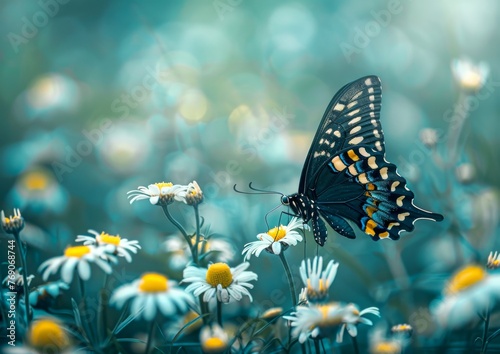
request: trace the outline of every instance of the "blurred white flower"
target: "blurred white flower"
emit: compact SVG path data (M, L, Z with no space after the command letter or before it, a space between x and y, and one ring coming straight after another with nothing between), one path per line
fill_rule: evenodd
M459 86L463 89L467 91L476 91L480 90L486 81L488 77L490 69L488 65L484 62L474 63L470 59L464 58L459 59L453 59L451 66L453 75Z
M229 340L229 336L227 332L221 327L217 324L214 324L210 326L205 326L200 332L200 342L203 352L212 354L221 353L225 352L228 347Z
M41 264L38 271L43 273L42 277L45 282L50 275L61 269L61 279L68 284L72 282L75 268L77 268L79 277L85 281L90 279L91 273L90 263L94 263L106 273L111 275L112 269L109 263L110 262L116 263L116 259L113 255L108 254L106 248L91 246L74 246L66 249L64 255L52 258Z
M69 285L62 281L55 281L57 282L52 282L41 285L32 290L29 295L29 300L30 304L34 307L48 307L58 296L62 294L62 290L69 290Z
M439 140L439 138L437 130L430 128L426 128L421 130L419 136L421 141L426 147L430 148L434 148L437 144Z
M500 255L496 250L494 253L492 252L489 254L487 262L487 268L492 269L496 269L500 267Z
M107 248L107 252L102 255L104 258L102 259L107 259L107 253L120 256L125 258L129 263L133 260L129 252L136 254L137 250L141 248L136 239L131 241L122 238L118 235L111 235L107 233L103 232L99 233L93 230L89 229L88 232L94 235L94 237L90 236L82 235L78 235L75 242L83 242L84 245L94 245Z
M285 226L281 225L278 227L271 228L267 233L261 233L257 235L258 241L254 241L246 244L242 252L245 256L244 261L248 260L252 254L258 257L263 250L273 254L278 255L285 250L291 245L295 246L299 242L303 241L303 237L298 230L309 229L308 225L304 224L302 220L295 217Z
M200 204L203 200L203 193L201 189L196 181L194 181L185 186L183 186L183 187L179 193L179 195L182 199L183 202L189 205L196 205Z
M309 337L314 338L321 338L330 336L335 331L337 331L336 339L339 344L343 341L343 334L345 330L353 337L357 336L357 324L361 323L372 326L373 322L361 316L367 314L371 314L380 317L379 309L375 307L370 307L360 311L356 305L334 302L322 305L302 306L298 306L291 316L283 316L284 319L291 321L292 331L292 335L298 339L300 343L304 343Z
M497 303L500 298L500 274L488 274L483 267L476 265L467 265L456 272L449 280L444 290L444 294L431 309L439 325L445 328L450 329L459 328L479 318L477 314L483 314Z
M4 212L3 209L0 213L0 219L2 227L5 233L10 234L17 234L23 229L25 224L24 222L24 218L22 217L19 209L14 209L14 216L12 216L6 217Z
M191 292L196 296L203 294L203 301L207 302L216 295L219 302L228 303L234 301L240 301L244 295L248 296L252 302L252 297L248 289L252 289L253 285L248 282L257 280L258 276L253 272L245 270L249 267L249 263L245 262L234 268L231 268L224 262L209 264L208 269L191 266L187 267L184 271L182 283L191 283L185 290Z
M145 273L141 278L136 280L131 283L123 285L114 291L110 300L110 304L115 305L121 309L127 301L131 300L130 313L135 314L142 311L138 318L142 317L147 321L153 320L159 311L165 316L171 316L188 311L188 304L192 303L192 298L181 288L177 287L177 282L169 280L167 277L157 273Z
M458 181L465 184L470 182L474 179L475 175L475 169L473 165L469 163L464 163L459 165L458 165L455 170L455 174L457 178Z

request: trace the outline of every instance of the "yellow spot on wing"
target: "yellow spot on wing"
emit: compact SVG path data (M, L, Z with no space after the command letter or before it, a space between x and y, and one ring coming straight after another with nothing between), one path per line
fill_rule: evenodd
M372 183L368 183L370 184L367 184L367 190L372 191L372 190L376 190L376 186Z
M351 165L350 165L348 169L350 174L353 176L357 176L359 172L356 169L354 164L353 164Z
M398 220L403 221L404 221L406 217L410 215L410 213L409 212L406 212L398 214Z
M344 109L345 105L340 103L337 103L335 107L334 108L335 111L342 111Z
M363 141L364 138L361 136L354 138L349 141L349 144L358 144Z
M367 178L366 177L366 173L363 173L358 176L358 181L363 184L367 184L369 182Z
M359 156L354 152L355 151L351 149L351 150L348 151L348 155L350 159L354 161L358 161L359 160Z
M388 168L386 167L384 167L380 169L380 174L383 180L388 179Z
M374 229L377 225L375 221L372 219L370 219L366 224L364 232L372 236L375 236L375 232Z
M373 214L373 213L377 211L377 209L372 206L368 206L366 209L366 214L371 218Z
M378 167L378 165L376 163L376 157L374 156L372 156L368 158L368 163L369 167L373 169L377 169Z
M360 147L362 148L359 148L359 152L362 156L367 157L371 156L370 155L370 153L368 153L364 147Z
M393 192L397 189L395 188L401 183L398 181L394 181L391 185L391 192Z
M380 238L387 238L389 236L389 232L386 231L381 233L378 235Z
M401 196L399 197L398 197L396 202L399 207L402 207L403 205L403 200L405 197L406 196Z
M398 226L401 224L397 222L390 222L387 228L389 230L393 229L392 228L392 227L397 226Z

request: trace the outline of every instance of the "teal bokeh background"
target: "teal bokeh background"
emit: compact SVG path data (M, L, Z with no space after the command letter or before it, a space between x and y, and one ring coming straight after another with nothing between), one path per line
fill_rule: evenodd
M233 184L245 187L251 180L255 185L288 193L295 192L306 152L328 102L341 85L371 73L380 76L384 89L381 120L386 138L387 159L397 164L416 193L416 204L446 215L443 224L419 223L416 232L395 244L374 243L361 233L355 242L332 235L322 254L342 262L333 292L335 299L382 307L383 318L390 323L406 322L439 295L446 275L456 268L457 250L444 241L451 230L474 231L474 245L484 257L495 245L498 175L500 88L498 51L500 3L493 1L272 1L229 0L205 1L54 1L7 1L1 4L0 103L2 110L0 182L1 209L20 208L28 224L24 236L33 251L30 266L33 270L47 257L57 255L88 229L102 230L140 241L144 251L126 269L132 278L153 267L169 273L162 241L177 232L148 201L130 206L125 193L141 185L164 181L185 184L196 179L207 196L200 212L206 219L206 232L230 239L235 248L235 264L244 244L266 229L264 214L280 202L276 196L247 196L234 193ZM481 95L470 108L460 141L457 166L466 163L473 166L474 176L468 185L454 184L453 193L446 189L446 178L455 166L446 171L431 167L432 155L419 139L421 129L431 127L446 137L460 92L451 70L452 60L464 57L488 63L491 73ZM276 286L276 275L284 292L287 288L277 257L263 255L251 263L261 280L255 290L256 312ZM180 204L175 210L177 217L192 228L192 210ZM405 297L392 296L394 288L419 294L411 309ZM400 253L408 274L400 274L391 260L391 252ZM302 257L302 247L289 251L296 266ZM414 290L421 278L432 278L431 285ZM270 216L271 224L278 223L279 211ZM473 257L465 251L462 261ZM316 247L307 242L312 255Z

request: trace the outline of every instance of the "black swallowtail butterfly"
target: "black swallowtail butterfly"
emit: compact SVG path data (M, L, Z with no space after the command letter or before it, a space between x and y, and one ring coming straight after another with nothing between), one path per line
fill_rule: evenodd
M377 76L366 76L346 85L333 97L324 114L307 156L301 175L298 193L282 197L282 204L289 206L296 215L301 217L305 223L311 221L315 240L322 247L327 239L327 229L321 217L339 234L348 238L356 238L352 228L345 219L351 220L375 241L384 238L399 239L401 231L413 231L416 219L444 220L442 215L423 210L413 205L414 193L407 188L405 179L397 173L396 166L385 159L385 149L382 128L380 122L381 94L381 82Z

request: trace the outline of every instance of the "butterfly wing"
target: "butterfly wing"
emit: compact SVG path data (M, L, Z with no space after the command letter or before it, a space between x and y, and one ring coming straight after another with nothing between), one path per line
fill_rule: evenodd
M350 219L356 223L360 229L369 235L375 240L388 237L394 240L399 239L401 231L413 231L415 220L424 219L439 221L443 219L441 215L424 210L414 205L414 193L408 189L405 179L397 173L396 166L386 160L383 153L372 149L367 146L360 146L341 151L322 167L319 172L315 198L321 214L331 226L332 216Z
M361 144L372 146L380 152L384 151L383 133L379 122L382 93L380 79L375 76L366 76L346 85L333 97L324 114L310 148L302 172L299 187L299 193L307 194L315 188L315 184L319 170L338 152L349 146L353 146Z
M416 220L423 218L440 221L442 216L416 207L413 203L414 195L406 186L406 180L397 173L396 166L385 159L385 150L382 130L380 122L381 86L379 78L375 76L366 76L343 87L334 97L326 110L307 156L300 180L299 193L303 193L310 199L316 202L321 214L334 230L347 237L354 238L354 232L344 218L354 221L360 229L371 236L373 240L384 238L398 239L401 231L412 231ZM325 235L318 235L321 240L324 244Z

